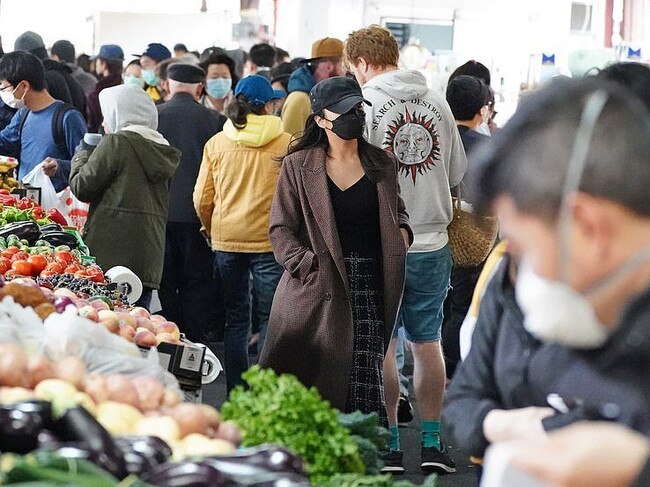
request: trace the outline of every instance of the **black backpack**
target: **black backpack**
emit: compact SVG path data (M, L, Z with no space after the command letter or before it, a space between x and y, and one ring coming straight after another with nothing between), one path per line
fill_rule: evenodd
M77 110L73 105L63 102L56 109L52 118L51 131L55 145L63 153L68 155L67 159L71 159L73 154L71 154L67 147L63 123L65 115L68 111ZM31 112L30 110L26 110L22 113L18 129L18 137L21 141L23 128L28 116Z

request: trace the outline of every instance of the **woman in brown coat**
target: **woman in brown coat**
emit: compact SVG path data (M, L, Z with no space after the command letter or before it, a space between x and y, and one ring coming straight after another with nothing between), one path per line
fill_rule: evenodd
M303 136L293 144L283 162L270 218L270 237L276 259L286 269L276 291L269 322L267 340L259 363L278 372L295 374L306 386L316 386L322 396L340 410L348 411L377 412L385 420L382 372L384 355L391 338L403 290L406 251L412 239L404 204L399 194L395 164L389 156L363 139L364 116L361 106L364 101L359 86L351 79L338 77L325 80L314 87L310 95L313 113L308 120Z

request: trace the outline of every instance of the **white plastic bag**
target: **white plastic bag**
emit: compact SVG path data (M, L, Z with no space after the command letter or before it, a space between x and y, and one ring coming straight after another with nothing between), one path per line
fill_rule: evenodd
M36 188L41 188L41 206L46 209L55 208L59 208L59 198L50 178L44 172L43 167L43 163L40 163L31 170L26 176L22 178L22 182Z
M76 228L78 232L82 233L88 216L89 208L89 204L80 201L72 192L68 186L65 189L57 194L58 202L56 206L59 210L66 218L70 224Z

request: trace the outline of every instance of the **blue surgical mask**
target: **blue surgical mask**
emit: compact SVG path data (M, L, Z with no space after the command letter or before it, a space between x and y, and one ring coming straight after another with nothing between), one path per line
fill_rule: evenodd
M222 99L226 97L230 91L232 86L232 79L228 78L219 78L215 79L206 79L206 90L209 96L214 97L212 98Z
M156 76L154 70L150 69L146 69L148 70L142 70L142 77L145 83L149 86L155 87L159 84L160 80L158 76Z
M128 75L124 76L123 81L125 85L133 85L142 88L144 87L145 83L143 79L139 77L131 75Z

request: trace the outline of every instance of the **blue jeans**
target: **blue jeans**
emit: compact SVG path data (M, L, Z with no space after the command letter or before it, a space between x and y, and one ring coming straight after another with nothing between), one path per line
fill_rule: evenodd
M403 327L400 327L397 331L396 358L400 389L400 396L409 397L409 378L404 375L403 370L405 362L405 332Z
M241 376L249 367L247 348L250 329L250 312L251 308L249 278L252 274L254 287L258 297L257 313L260 325L260 334L259 351L263 347L270 311L275 291L284 269L276 262L272 253L245 253L223 252L217 251L215 257L215 272L219 273L223 284L226 319L224 335L225 361L224 365L228 392L237 385L244 384Z
M440 341L443 318L443 307L450 285L450 279L453 263L449 246L446 246L438 251L417 253L409 252L407 256L407 264L404 294L400 311L400 318L396 327L403 325L406 339L415 343L422 343Z

